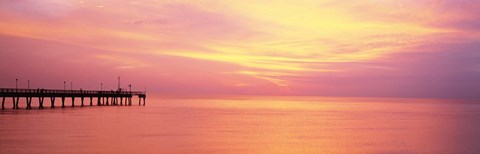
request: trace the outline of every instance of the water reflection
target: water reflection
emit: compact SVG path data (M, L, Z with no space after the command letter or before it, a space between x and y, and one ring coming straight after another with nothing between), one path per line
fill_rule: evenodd
M93 107L39 110L0 111L0 153L170 153L480 153L480 147L475 146L480 142L480 124L479 126L480 106L471 101L427 99L389 99L343 98L293 97L237 97L218 99L172 98L149 98L150 106L112 107Z

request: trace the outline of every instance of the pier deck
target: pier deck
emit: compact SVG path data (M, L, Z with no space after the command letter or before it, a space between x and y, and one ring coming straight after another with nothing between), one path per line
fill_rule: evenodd
M84 99L87 98L90 100L89 105L93 107L93 99L96 99L96 103L98 106L109 105L115 106L120 105L124 105L124 99L125 101L125 105L132 106L132 97L137 95L138 99L139 105L141 105L143 99L143 105L145 105L146 99L146 93L138 91L106 91L84 90L67 90L45 89L26 89L4 88L0 88L0 98L2 102L2 109L5 109L4 105L6 98L11 98L13 101L13 109L19 109L19 106L18 106L20 98L25 98L26 102L26 109L32 109L32 98L38 98L39 108L42 109L44 108L44 98L50 98L51 108L55 108L55 102L56 98L60 98L62 105L61 107L65 107L65 98L71 98L72 106L73 108L75 105L75 99L80 97L81 106L84 106Z

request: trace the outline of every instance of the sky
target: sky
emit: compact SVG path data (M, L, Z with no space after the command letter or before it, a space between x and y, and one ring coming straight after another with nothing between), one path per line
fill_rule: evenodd
M31 88L44 88L63 89L63 82L72 83L72 89L99 89L102 82L104 89L115 89L117 85L117 76L121 76L123 89L130 83L133 89L166 94L288 95L394 97L476 98L480 98L480 0L298 0L225 0L219 1L207 0L35 0L1 0L0 7L0 87L15 87L15 79L19 79L19 88L27 88L27 79Z

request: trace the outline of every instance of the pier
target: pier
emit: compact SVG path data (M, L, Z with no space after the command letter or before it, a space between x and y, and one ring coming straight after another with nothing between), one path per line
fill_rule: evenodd
M44 89L27 89L5 88L0 88L0 98L2 102L1 106L2 110L5 109L5 103L6 99L11 99L13 103L13 109L19 109L19 103L21 99L25 99L26 109L32 109L32 103L34 98L38 100L38 108L43 110L44 106L45 98L50 98L50 108L55 108L55 102L58 97L61 101L61 107L64 108L66 99L71 99L71 106L75 108L75 100L78 98L82 107L87 105L92 106L95 104L98 106L132 106L132 97L137 96L139 105L145 106L146 100L146 93L138 91L124 91L120 90L114 91L78 90L66 90Z

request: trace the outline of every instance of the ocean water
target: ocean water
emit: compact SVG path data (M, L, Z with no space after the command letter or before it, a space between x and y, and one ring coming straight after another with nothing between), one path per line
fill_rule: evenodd
M184 153L275 153L386 153L390 154L405 153L430 153L434 154L449 153L480 153L480 101L470 100L420 99L376 98L289 97L258 96L218 96L209 98L160 96L150 96L147 100L147 106L138 106L134 98L134 106L114 106L72 107L38 110L24 110L25 104L21 103L21 110L11 110L11 102L6 103L7 109L0 112L0 154L16 153ZM34 101L34 106L39 105Z

